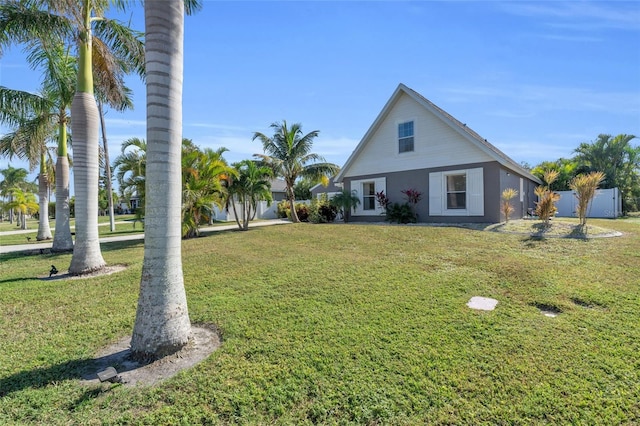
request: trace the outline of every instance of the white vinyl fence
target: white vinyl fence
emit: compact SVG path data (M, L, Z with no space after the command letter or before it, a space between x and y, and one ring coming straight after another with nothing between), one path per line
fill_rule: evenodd
M587 212L587 217L594 218L615 218L621 216L622 212L622 202L618 188L612 188L610 189L603 189L597 190L594 198L589 205ZM577 217L577 199L574 191L557 191L560 196L560 200L556 203L557 211L556 216L561 217Z

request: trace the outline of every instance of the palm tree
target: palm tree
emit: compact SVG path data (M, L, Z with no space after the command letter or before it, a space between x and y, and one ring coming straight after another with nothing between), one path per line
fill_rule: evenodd
M28 214L32 214L38 211L38 204L35 199L35 195L31 192L25 191L19 188L14 188L11 190L13 197L12 201L8 203L7 207L18 212L20 227L23 231L27 229L27 224L26 217Z
M70 42L77 43L78 69L76 92L71 103L72 131L74 138L74 154L76 165L74 176L76 199L76 241L69 271L73 274L80 274L102 268L105 264L100 251L97 222L98 204L98 114L94 95L93 73L95 64L96 74L106 78L110 74L109 70L121 64L140 64L142 45L136 33L113 20L107 20L101 17L109 4L109 0L83 0L79 1L53 0L46 2L40 0L4 1L0 8L0 46L23 43L34 52L44 45L46 50L55 45L66 45ZM123 9L127 1L116 1L116 5ZM96 35L95 39L92 25L95 25Z
M322 156L311 152L314 138L318 136L319 131L315 130L305 135L302 134L301 124L297 123L289 127L284 119L281 123L276 122L269 125L274 131L273 137L269 137L259 132L254 133L253 140L258 139L262 142L265 154L255 154L254 156L262 159L265 165L271 167L276 176L282 177L285 181L287 197L290 204L292 219L295 223L299 221L295 208L295 200L294 187L298 177L308 177L312 179L318 179L323 176L328 177L339 171L339 166L326 162Z
M28 159L33 169L40 159L40 222L38 236L38 240L51 238L48 219L48 187L56 175L56 230L52 250L57 251L67 251L73 248L69 222L70 218L69 205L69 161L67 157L67 125L69 118L67 112L73 93L73 83L76 77L75 61L62 46L48 47L40 44L41 49L32 51L27 58L33 68L42 68L44 77L42 92L37 94L3 88L0 89L0 110L11 109L20 119L16 121L6 114L2 114L0 120L12 124L16 130L2 138L0 151L10 156L15 155ZM56 139L58 144L58 157L54 171L52 167L47 168L43 154L48 153L46 149L46 141Z
M632 202L631 196L635 190L640 187L640 146L634 148L630 142L637 137L633 135L621 134L614 137L607 134L600 134L594 143L581 143L575 151L575 158L579 165L578 172L585 173L596 171L604 172L605 176L601 188L619 188L623 202L623 212L627 213Z
M4 179L0 183L0 195L7 198L8 202L7 205L13 202L15 188L22 189L25 187L28 174L27 170L23 168L15 168L9 165L6 169L0 170L0 174L4 175ZM14 210L9 208L9 220L10 224L13 224L14 218L13 214Z
M236 178L231 178L228 190L229 196L229 202L232 207L236 221L240 230L246 231L249 227L249 221L255 217L258 201L265 200L270 204L272 200L271 187L269 179L272 175L272 171L269 167L263 166L258 166L255 161L245 160L234 164L236 172ZM236 202L240 204L240 215L237 211Z
M115 159L114 164L115 177L117 179L122 197L129 200L134 196L138 198L138 211L141 217L143 216L142 212L145 204L145 181L147 157L147 145L145 140L137 138L131 138L122 142L121 149L121 154Z
M136 317L131 342L131 351L136 356L157 358L176 352L187 344L191 332L181 260L181 161L183 50L185 2L175 1L145 2L147 113L147 146L145 236L143 268ZM190 2L187 9L196 8L195 2Z
M330 204L338 208L338 209L342 214L344 222L347 223L349 218L350 213L352 209L355 210L360 201L356 191L351 191L344 189L343 190L334 195L332 199L330 200Z
M202 221L209 221L212 215L213 206L216 205L222 208L224 204L224 198L225 188L222 181L235 171L228 166L222 155L226 148L221 148L216 151L209 149L202 151L195 146L189 147L183 139L182 168L183 181L182 186L183 191L182 204L182 230L183 238L190 238L199 236L199 227Z

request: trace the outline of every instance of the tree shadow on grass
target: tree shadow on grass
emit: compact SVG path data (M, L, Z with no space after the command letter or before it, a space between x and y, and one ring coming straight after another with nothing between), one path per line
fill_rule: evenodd
M21 371L7 377L0 378L0 398L9 395L9 394L27 389L37 389L46 387L52 384L66 380L97 380L97 373L102 370L104 365L113 357L113 353L111 355L98 358L88 358L69 361L47 367L40 367ZM118 372L126 371L126 367L120 364Z

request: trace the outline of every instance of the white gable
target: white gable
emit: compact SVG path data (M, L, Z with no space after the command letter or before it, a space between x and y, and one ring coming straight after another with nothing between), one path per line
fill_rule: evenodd
M453 165L492 161L494 159L475 145L449 125L421 105L403 92L371 135L366 145L362 149L357 158L345 172L345 177L384 173ZM398 153L398 123L414 121L414 152Z

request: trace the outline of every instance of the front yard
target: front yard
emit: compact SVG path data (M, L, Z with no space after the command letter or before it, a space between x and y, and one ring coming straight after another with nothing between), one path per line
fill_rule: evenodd
M201 364L153 387L128 388L117 385L81 386L77 372L102 347L132 332L142 261L142 241L103 245L103 255L108 264L128 264L127 271L92 279L40 281L52 264L64 269L69 263L71 254L37 256L1 255L0 263L0 423L81 424L313 424L538 424L637 424L640 417L640 222L634 220L589 220L590 224L623 232L622 237L585 240L558 238L541 239L520 235L447 227L368 225L286 225L216 233L183 242L184 273L192 323L215 324L222 334L223 345ZM473 295L498 299L497 309L489 312L471 310L465 305ZM553 310L557 317L544 316L540 310Z

